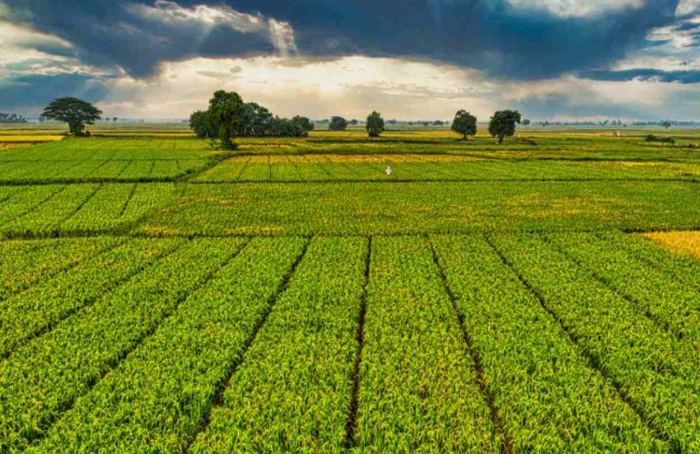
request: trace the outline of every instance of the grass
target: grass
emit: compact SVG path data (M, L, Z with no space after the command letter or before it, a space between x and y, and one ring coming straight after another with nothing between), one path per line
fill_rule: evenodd
M51 124L0 129L0 452L324 452L335 453L424 452L550 452L691 453L700 451L700 359L700 298L700 208L697 203L700 156L700 130L627 128L620 139L601 128L524 128L501 147L482 133L466 143L445 129L388 131L380 140L368 140L362 131L314 131L309 139L242 138L237 153L216 153L182 126L97 124L92 138L30 145L18 138L60 136L63 127ZM676 137L676 145L644 142L648 133Z

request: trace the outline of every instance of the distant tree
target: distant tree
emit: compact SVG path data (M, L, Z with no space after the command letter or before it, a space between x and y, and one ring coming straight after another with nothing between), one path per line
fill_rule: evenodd
M118 121L118 117L114 117L113 116L112 121L116 123Z
M425 128L429 128L428 127L430 124L430 122L426 121L425 121L422 123Z
M291 119L276 117L272 120L271 135L275 137L308 137L310 131L314 130L314 124L306 117L297 116Z
M446 123L440 120L437 120L432 123L432 124L436 126L442 126Z
M672 125L671 121L667 120L665 120L661 122L660 125L666 129L669 129Z
M294 128L294 137L308 137L310 131L312 131L316 128L309 118L301 116L294 116L291 121Z
M473 136L476 135L477 129L477 118L464 110L459 110L456 114L454 119L452 123L452 131L459 134L463 136L466 141L469 135Z
M367 118L366 125L366 129L368 133L369 137L379 137L384 132L385 128L384 120L378 112L374 111Z
M247 137L262 137L269 134L274 116L268 109L253 102L249 102L244 105L243 120L237 135Z
M499 144L503 143L504 138L513 136L516 128L516 123L521 123L521 115L518 111L505 110L503 111L497 111L491 119L488 130L492 137L498 137L499 141Z
M353 126L357 126L359 123L359 121L357 119L353 119L348 123Z
M531 120L527 119L523 119L525 120L522 120L522 125L525 126L529 126L531 124Z
M43 116L39 116L38 119L39 123L44 123L46 120L47 119Z
M193 129L196 135L199 139L214 138L209 136L209 130L207 126L207 112L201 111L195 111L190 117L189 124L191 129Z
M330 121L329 128L329 130L334 131L344 131L346 130L348 126L348 122L345 118L337 116L333 116Z
M244 119L245 107L242 98L237 93L220 90L215 92L213 97L210 101L209 108L207 115L207 120L216 131L220 142L220 147L225 150L236 150L237 146L234 140L243 123Z
M27 122L26 118L20 115L16 114L12 114L0 113L0 123L7 124L20 124L27 123Z
M75 98L67 97L57 99L51 102L44 110L42 114L45 118L67 123L69 127L70 134L77 136L82 136L86 135L84 131L86 125L92 125L101 118L102 111L91 104L85 101Z

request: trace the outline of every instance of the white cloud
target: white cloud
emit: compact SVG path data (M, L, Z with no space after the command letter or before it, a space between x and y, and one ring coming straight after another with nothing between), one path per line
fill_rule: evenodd
M207 33L217 27L228 27L241 33L258 35L267 39L281 56L285 56L297 51L293 28L287 23L260 15L252 15L238 12L227 6L196 5L190 8L183 7L175 2L163 0L157 0L153 6L142 4L131 4L127 9L133 14L144 20L174 27L199 27L203 29L201 36L205 37Z
M299 114L315 118L323 118L338 114L361 118L374 108L381 108L387 118L423 119L448 117L451 111L466 107L485 115L489 108L487 99L492 93L491 84L477 71L429 63L409 62L396 59L376 59L364 57L349 57L333 61L306 61L267 57L249 59L207 59L201 58L164 64L159 78L149 81L123 79L117 82L104 104L121 116L137 116L161 118L186 117L194 110L205 107L210 96L216 89L237 90L245 99L263 104L279 115L288 116Z
M490 79L478 71L431 63L367 57L349 57L334 61L304 61L275 58L237 59L196 59L165 64L160 78L149 81L123 79L115 82L112 91L100 105L108 114L123 117L168 118L186 118L192 111L203 108L214 91L220 89L238 91L246 100L258 102L281 116L303 115L318 119L337 115L360 119L376 108L388 119L448 119L459 109L467 109L484 121L496 110L507 108L520 109L526 117L547 119L600 118L653 119L667 117L677 119L696 118L697 104L694 100L697 86L655 83L651 81L591 81L570 76L538 82L501 81Z
M677 7L676 12L676 16L682 16L700 12L700 0L681 0Z
M599 16L609 13L631 8L638 9L644 5L644 0L507 0L510 5L517 9L526 11L543 12L562 18L569 18L578 17L587 18Z
M66 61L67 58L50 54L39 49L46 48L63 49L65 52L73 48L71 44L57 37L49 35L42 34L27 28L16 25L9 22L0 21L0 35L2 38L0 41L0 65L38 59L52 59L58 61Z

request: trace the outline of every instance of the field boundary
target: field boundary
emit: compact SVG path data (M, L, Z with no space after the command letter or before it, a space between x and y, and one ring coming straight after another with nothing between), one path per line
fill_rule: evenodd
M372 249L372 237L368 237L368 249L365 261L363 293L361 299L356 336L357 345L357 349L353 365L352 376L352 385L349 411L345 429L345 449L349 451L353 450L357 445L357 440L356 435L359 406L359 394L361 382L360 371L364 347L365 327L367 308L368 291L369 287L371 267Z
M465 326L464 319L464 315L457 304L457 300L449 285L447 277L441 264L436 250L433 243L428 235L424 235L429 245L434 263L440 277L442 285L446 292L450 301L452 311L457 319L467 355L469 356L473 363L478 385L490 412L492 420L497 429L506 453L510 454L514 453L514 449L512 441L510 437L496 405L494 395L485 377L485 372L481 363L481 359L479 355L475 350L473 346L473 340Z
M254 184L332 184L355 183L380 184L415 183L514 183L571 182L644 182L648 183L663 182L700 183L700 174L698 177L638 178L509 178L497 179L489 178L479 179L475 178L453 179L352 179L336 179L328 180L324 179L316 180L251 180L229 181L202 181L190 180L187 184L200 185L231 185Z

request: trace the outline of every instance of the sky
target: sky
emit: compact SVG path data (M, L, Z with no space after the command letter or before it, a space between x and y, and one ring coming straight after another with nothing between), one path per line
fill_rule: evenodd
M192 111L205 108L212 93L220 88L238 92L245 100L259 103L281 116L302 115L318 120L334 115L362 119L374 109L390 120L450 119L457 110L465 109L485 121L495 110L516 109L533 120L700 120L700 0L155 0L0 0L0 111L34 116L55 97L75 96L97 104L107 116L153 119L187 118Z

